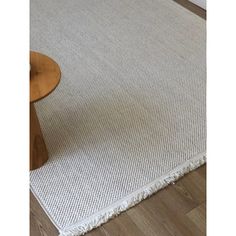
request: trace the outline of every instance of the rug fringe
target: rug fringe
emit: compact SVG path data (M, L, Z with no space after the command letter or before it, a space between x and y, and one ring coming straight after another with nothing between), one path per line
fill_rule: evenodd
M206 158L205 154L201 154L190 160L186 161L185 163L179 166L172 171L168 174L164 176L159 178L148 185L138 190L127 196L125 200L119 201L100 212L79 223L69 227L63 230L59 230L59 236L78 236L83 235L89 231L100 226L105 223L109 220L137 204L148 197L170 184L174 182L186 174L202 165L206 162Z

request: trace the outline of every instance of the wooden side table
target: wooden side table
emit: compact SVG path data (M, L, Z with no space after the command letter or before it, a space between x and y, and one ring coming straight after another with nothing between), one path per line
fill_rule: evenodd
M61 72L59 67L57 63L53 60L47 56L40 53L31 51L30 54L30 170L34 170L42 166L48 159L48 154L41 130L39 121L35 110L34 103L42 99L48 95L56 88L60 81L61 76Z

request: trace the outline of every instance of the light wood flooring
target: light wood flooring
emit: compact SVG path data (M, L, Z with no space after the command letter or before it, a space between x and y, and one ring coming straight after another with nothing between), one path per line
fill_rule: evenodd
M205 165L188 174L172 185L170 185L134 207L125 212L96 229L95 229L84 236L206 236L206 165ZM58 236L58 232L45 213L31 192L30 194L30 236ZM185 0L174 0L196 14L205 19L206 19L206 13L204 10Z

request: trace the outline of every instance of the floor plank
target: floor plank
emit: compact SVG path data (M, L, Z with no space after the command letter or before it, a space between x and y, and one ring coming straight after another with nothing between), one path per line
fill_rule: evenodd
M195 224L203 234L206 232L206 204L205 202L203 203L189 212L189 213L186 214L192 222L196 223Z
M39 204L37 200L31 192L30 193L30 236L58 236L58 231L56 228L50 220L42 208ZM37 227L35 226L36 224L37 226Z
M110 236L118 236L122 235L137 236L141 236L145 235L143 233L136 225L132 220L128 214L124 213L118 217L113 220L111 220L108 224L104 224L103 227L105 234L103 235Z
M157 222L156 218L149 210L142 206L142 204L137 205L139 206L134 207L127 211L127 213L131 218L136 225L143 233L143 235L152 236L172 236L170 232L165 228L165 226L158 221Z
M158 198L158 193L153 197L151 197L148 201L144 201L144 202L140 204L148 210L154 219L165 227L171 235L176 236L200 236L201 234L200 230L196 227L196 225L192 222L182 213L178 211L177 211L166 204L163 200Z
M205 201L206 197L206 179L202 177L199 173L199 171L194 171L189 174L187 179L185 178L182 179L182 181L177 182L176 185L184 189L192 196L190 197L199 204L203 203Z
M35 219L35 217L31 212L30 217L30 235L37 236L48 236L48 235L45 231L39 219L38 221L36 217Z
M186 8L194 13L204 19L206 19L206 11L200 7L187 0L173 0L176 2Z

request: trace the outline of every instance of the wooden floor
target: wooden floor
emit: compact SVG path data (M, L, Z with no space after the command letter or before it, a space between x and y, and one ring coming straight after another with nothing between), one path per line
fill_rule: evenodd
M194 13L204 19L206 19L206 11L200 7L199 7L196 5L192 3L187 0L173 0L176 2L180 4L181 5Z
M174 184L167 187L141 203L125 212L98 228L86 234L86 236L202 236L206 235L206 167L205 165L185 176ZM38 203L34 196L30 192L30 236L58 236L58 232ZM206 20L206 13L204 10L185 0L173 0L175 1Z

